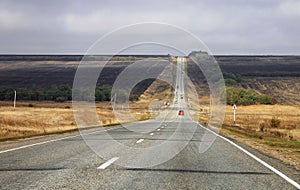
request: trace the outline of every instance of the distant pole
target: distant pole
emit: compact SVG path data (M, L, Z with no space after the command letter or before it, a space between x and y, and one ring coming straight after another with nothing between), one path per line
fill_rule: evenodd
M210 95L210 103L209 110L209 114L212 115L212 95Z
M112 98L113 104L113 109L117 109L115 108L116 98L116 92Z
M16 89L14 92L14 110L16 106Z

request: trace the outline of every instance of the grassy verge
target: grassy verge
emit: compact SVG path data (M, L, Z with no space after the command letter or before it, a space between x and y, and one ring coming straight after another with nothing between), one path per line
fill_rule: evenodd
M260 151L271 156L280 160L287 164L291 165L300 171L300 141L295 141L289 140L277 137L269 136L261 132L250 132L246 130L241 128L228 125L224 125L220 131L221 134L235 140L235 141L240 142Z
M5 137L0 139L0 142L7 141L11 141L23 139L27 138L36 137L43 136L47 135L60 134L68 133L78 131L77 127L76 129L73 129L60 131L48 133L39 134L35 134L22 136L9 137L5 138Z
M257 141L257 142L271 146L277 148L290 148L295 149L300 151L300 142L298 141L293 141L285 139L268 136L266 135L262 132L253 132L249 133L249 132L239 128L231 126L223 126L221 130L221 132L224 132L226 129L227 133L230 131L230 133L235 135L241 138L246 138Z
M249 106L238 106L236 113L236 120L237 126L233 126L233 113L232 106L227 106L223 126L220 131L221 134L229 138L247 145L264 153L280 160L300 170L300 106L276 105L251 105ZM199 117L199 121L203 123L209 123L210 118L209 111L200 113Z

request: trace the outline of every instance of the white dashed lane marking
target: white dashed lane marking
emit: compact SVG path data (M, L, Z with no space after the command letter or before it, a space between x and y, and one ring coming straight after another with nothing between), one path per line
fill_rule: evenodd
M118 157L114 157L112 158L98 167L97 169L103 170L107 168L109 166L114 162L119 159Z
M143 142L145 140L143 139L138 139L140 140L136 141L137 144Z

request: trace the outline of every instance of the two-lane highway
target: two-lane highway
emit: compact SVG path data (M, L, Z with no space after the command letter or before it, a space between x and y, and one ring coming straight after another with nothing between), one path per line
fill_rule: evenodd
M209 150L203 154L199 154L198 148L198 144L206 128L198 127L193 138L183 150L169 161L153 167L137 168L124 167L112 164L108 164L103 170L98 168L109 161L100 158L87 146L80 136L47 143L0 154L1 159L0 170L0 189L7 189L119 189L296 189L292 185L264 166L235 147L220 138L217 139ZM123 128L117 128L110 130L110 134L117 140L129 146L140 148L144 148L158 144L166 140L177 129L177 122L167 122L160 126L159 130L154 131L148 134L139 135L135 135ZM186 140L184 136L190 132L185 128L172 140L175 147L176 143ZM140 156L140 160L156 159L157 155L149 153ZM91 138L101 136L101 133L90 133ZM106 149L113 149L114 147L108 147ZM133 158L132 162L137 162ZM119 160L124 158L118 157ZM140 143L137 142L143 139Z
M202 141L203 135L208 132L206 128L194 122L185 108L184 79L183 73L184 65L184 58L178 58L176 85L174 101L168 110L163 111L161 119L155 119L145 122L131 124L134 131L128 130L126 126L111 128L104 131L93 129L81 131L86 135L80 135L75 133L65 134L29 139L8 143L2 143L0 147L0 189L297 189L297 183L284 178L278 174L279 170L273 170L245 152L239 147L215 133L209 132L217 137L211 147L204 153L199 153L199 145ZM111 139L127 147L131 147L133 152L137 151L140 154L131 154L115 143ZM99 152L107 154L105 160L98 156L90 147L97 151L97 147L101 148ZM178 108L185 111L184 115L178 116ZM149 163L156 163L165 159L167 159L159 164L148 167ZM149 131L145 133L139 133L135 131ZM298 175L292 179L299 181ZM295 170L289 169L285 171L297 172ZM107 133L111 138L107 140ZM278 166L285 166L279 163Z

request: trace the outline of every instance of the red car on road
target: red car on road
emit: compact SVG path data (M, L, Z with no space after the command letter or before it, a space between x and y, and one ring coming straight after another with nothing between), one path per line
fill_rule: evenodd
M178 115L184 115L184 111L183 110L179 110Z

